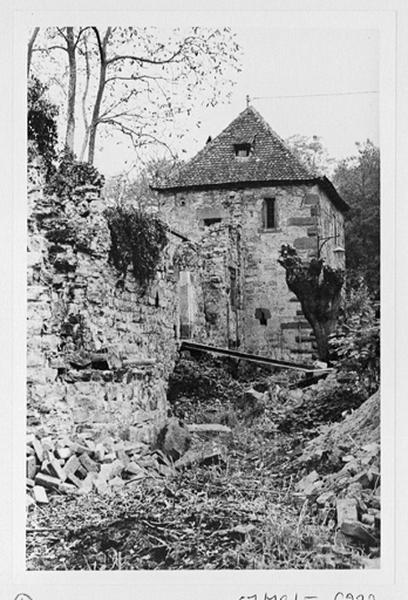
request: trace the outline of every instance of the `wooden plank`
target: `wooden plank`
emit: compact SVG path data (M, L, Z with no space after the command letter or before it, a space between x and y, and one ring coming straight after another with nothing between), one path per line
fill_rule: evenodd
M300 370L304 372L314 373L317 370L308 365L275 359L271 358L237 351L229 349L206 345L186 340L181 340L181 350L195 350L228 356L240 359L273 366L279 368L287 368L295 370Z

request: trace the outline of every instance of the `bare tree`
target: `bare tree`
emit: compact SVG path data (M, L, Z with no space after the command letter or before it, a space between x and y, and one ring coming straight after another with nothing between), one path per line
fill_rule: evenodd
M160 30L154 27L108 27L104 29L97 27L82 28L50 28L50 43L44 47L42 57L58 48L68 52L67 70L60 77L67 91L66 147L72 148L72 133L75 129L75 111L81 111L84 128L84 135L80 156L93 164L98 136L117 133L127 136L135 148L158 143L170 149L170 138L182 135L181 118L176 129L175 122L178 116L191 114L196 104L213 105L228 98L233 84L233 73L239 69L239 49L234 36L229 29L210 29L194 27L183 30L178 28Z
M29 78L32 57L34 44L40 29L39 27L35 27L31 35L28 43L27 58L27 75Z

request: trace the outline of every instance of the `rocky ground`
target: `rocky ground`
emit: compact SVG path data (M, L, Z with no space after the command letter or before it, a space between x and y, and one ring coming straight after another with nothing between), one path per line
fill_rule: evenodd
M134 446L125 440L93 440L82 438L59 440L28 438L27 454L30 470L28 479L27 568L33 570L90 569L312 569L375 568L379 566L380 533L379 394L366 400L353 381L342 380L337 374L303 388L299 386L299 376L190 355L180 360L170 382L169 399L172 415L153 448Z

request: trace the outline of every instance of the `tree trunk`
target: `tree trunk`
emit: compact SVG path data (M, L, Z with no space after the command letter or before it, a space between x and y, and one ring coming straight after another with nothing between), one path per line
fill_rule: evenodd
M309 319L305 313L305 316L310 323L312 327L316 340L317 350L318 356L320 360L325 362L329 362L329 344L328 342L331 331L327 323L320 323L315 319Z
M76 88L76 54L73 27L67 27L67 33L66 37L69 66L69 79L68 90L67 113L67 125L65 141L65 150L73 154L74 150L75 120L75 110Z
M100 39L99 31L95 28L93 28L97 37L100 56L100 71L98 88L91 121L89 131L88 160L89 164L93 164L94 160L97 129L102 101L106 80L107 61L106 60L106 46L110 33L110 28L108 28L102 42Z
M86 71L86 77L84 91L82 97L82 112L85 134L84 132L84 136L81 151L79 160L83 162L86 150L88 145L89 133L89 124L87 115L87 111L86 102L88 94L90 78L90 70L88 50L87 42L87 38L84 37L83 41Z
M93 164L94 160L97 128L101 105L106 76L106 66L101 63L99 84L91 121L89 131L88 159L88 163Z
M340 305L341 291L344 279L344 273L340 270L335 270L323 264L323 261L314 259L308 264L303 264L294 249L289 246L283 245L281 251L281 258L278 262L286 269L286 281L289 288L296 296L300 302L304 316L312 327L316 340L319 359L329 363L329 337L335 326Z
M28 44L27 57L27 77L29 77L30 72L31 62L33 50L34 43L37 36L40 28L39 27L35 27L32 34Z

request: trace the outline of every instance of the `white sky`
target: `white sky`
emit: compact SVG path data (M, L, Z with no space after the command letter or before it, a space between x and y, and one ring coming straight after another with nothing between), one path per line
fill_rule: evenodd
M190 132L179 145L172 147L179 152L183 147L187 152L181 155L188 159L204 145L208 135L217 136L245 107L248 93L254 105L278 134L285 138L294 134L321 136L331 156L337 159L356 153L355 142L369 138L378 144L378 94L344 95L316 97L261 99L255 98L285 95L320 94L372 91L379 91L379 43L377 31L354 29L280 29L256 28L246 29L242 27L234 28L243 51L242 62L242 72L236 75L237 84L234 88L230 104L225 104L192 114ZM103 151L96 155L96 165L108 176L122 171L134 161L134 152L124 145L109 144L105 142ZM201 129L197 129L194 124L197 119L202 121Z

